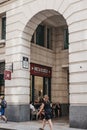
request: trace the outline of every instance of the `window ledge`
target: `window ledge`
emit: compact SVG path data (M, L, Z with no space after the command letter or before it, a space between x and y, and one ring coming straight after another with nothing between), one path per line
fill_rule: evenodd
M51 52L53 53L54 51L51 49L49 49L45 47L35 44L31 44L33 48L34 47L39 48L39 49Z
M62 68L68 68L69 66L69 64L66 64L62 65Z
M5 46L5 42L7 41L3 40L0 40L0 48Z
M2 4L9 1L10 0L0 0L0 4Z

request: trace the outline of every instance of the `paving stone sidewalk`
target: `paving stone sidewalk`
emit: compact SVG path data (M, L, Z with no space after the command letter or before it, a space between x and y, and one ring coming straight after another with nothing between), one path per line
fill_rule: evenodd
M39 130L39 129L42 125L42 121L35 121L23 122L19 123L11 122L3 123L5 122L0 121L0 130L7 130L5 129L10 130ZM68 123L54 122L53 123L53 127L54 129L52 130L83 130L83 129L69 128L69 124ZM48 123L45 128L45 130L49 130L49 128Z

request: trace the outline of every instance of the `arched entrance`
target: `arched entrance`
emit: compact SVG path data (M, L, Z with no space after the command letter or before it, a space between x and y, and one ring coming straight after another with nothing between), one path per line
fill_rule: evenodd
M80 35L81 34L83 33L78 31L82 31L77 27L78 28L74 28L76 27L74 23L76 23L77 26L77 21L80 22L81 18L80 16L78 19L78 16L80 12L80 7L78 10L74 8L76 10L73 10L74 4L77 8L77 5L82 4L77 1L75 1L76 3L76 6L74 2L70 1L66 2L65 0L61 2L57 1L55 2L59 2L57 7L52 0L51 2L51 4L49 0L45 3L45 1L41 6L41 3L40 2L41 7L39 9L38 7L36 12L33 10L32 9L33 4L30 6L32 11L31 11L33 15L34 16L35 16L35 20L34 17L32 17L30 18L30 23L32 20L34 20L35 23L36 21L36 26L35 26L32 31L32 24L30 28L31 29L30 34L29 41L31 45L31 38L35 30L41 22L47 19L47 18L48 17L48 22L50 16L48 16L45 19L44 17L41 13L41 16L38 15L38 11L39 12L46 10L49 12L48 10L52 9L52 14L55 15L54 11L55 13L57 9L57 15L60 14L64 17L69 29L69 40L71 44L70 43L69 51L69 71L70 75L69 76L70 80L70 84L68 89L70 88L69 94L70 93L69 97L70 101L70 113L69 117L70 121L70 126L75 127L83 127L83 122L80 123L80 118L78 116L76 111L78 111L80 115L81 112L83 116L84 115L83 108L84 107L76 107L79 106L79 102L82 103L82 101L80 101L80 98L78 103L78 98L76 98L73 96L79 97L80 95L80 93L78 94L75 93L73 86L77 85L78 90L79 92L79 90L78 86L80 85L77 77L77 71L74 71L74 65L77 66L78 66L78 59L75 58L74 52L77 53L74 49L75 49L74 47L72 51L73 42L74 43L76 43L81 40L85 38L81 38ZM67 65L63 65L62 68L64 68L62 71L63 72L65 72L65 68L68 68L67 67ZM60 76L64 79L63 81L68 78L62 77L64 75ZM37 2L35 2L35 7L37 6ZM57 91L54 95L57 97ZM56 74L58 77L58 70ZM76 54L77 57L80 54ZM45 13L47 16L48 14L49 13ZM34 62L38 64L40 63L36 62ZM59 54L60 56L60 52L59 50ZM77 108L81 108L80 110ZM30 25L32 23L28 24ZM81 63L80 60L79 63ZM73 79L77 78L76 79L76 80ZM49 5L48 2L50 3ZM77 50L79 51L78 48ZM59 66L59 61L58 64ZM54 82L53 80L52 83ZM60 96L61 98L61 93ZM45 5L46 3L46 7ZM28 20L27 22L29 22ZM80 39L78 38L80 37ZM68 59L67 57L66 59ZM49 66L51 66L50 64ZM57 69L59 69L58 67ZM81 74L80 72L79 74ZM77 121L78 119L78 123ZM65 57L65 54L64 55ZM68 61L67 62L68 64ZM56 89L55 90L56 92Z
M69 64L68 53L68 47L69 43L68 38L68 27L66 21L63 16L59 13L53 10L45 10L38 13L30 19L30 20L27 24L24 32L28 32L28 34L30 34L32 31L32 35L29 35L28 36L30 40L30 73L31 77L30 92L30 100L34 102L38 102L39 98L43 97L44 94L48 94L53 104L57 104L60 103L61 105L61 116L68 116L69 114L69 72L68 74L69 67L68 62ZM56 115L57 114L54 114L54 118ZM30 38L31 36L31 40ZM49 72L50 70L50 74Z

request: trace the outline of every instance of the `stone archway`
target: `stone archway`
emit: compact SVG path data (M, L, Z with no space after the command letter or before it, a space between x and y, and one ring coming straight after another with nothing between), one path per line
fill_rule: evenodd
M64 48L64 31L66 27L67 29L67 24L65 19L64 19L62 15L61 15L55 11L51 10L45 10L40 12L33 17L32 18L28 23L25 28L25 33L26 31L29 35L26 35L30 38L31 37L32 39L32 35L29 34L31 33L35 33L37 26L42 24L51 27L52 31L51 39L52 43L50 50L48 48L47 50L46 41L45 41L44 45L45 43L44 47L43 47L36 45L36 40L35 42L31 44L31 38L29 43L30 45L30 62L36 64L47 66L52 68L52 73L51 94L51 98L53 103L57 103L59 102L61 103L62 115L63 116L65 116L69 114L68 112L69 96L68 87L69 89L68 82L68 77L67 70L69 66L68 65L68 48L66 51ZM59 80L57 83L57 79ZM42 17L42 22L41 20ZM40 22L39 20L40 18Z
M80 108L79 103L83 104L81 103L87 103L82 100L79 99L79 101L75 99L74 101L75 92L74 94L73 95L72 89L75 89L73 88L75 85L75 84L79 84L75 86L77 86L77 89L79 89L78 85L79 86L81 87L80 81L76 78L76 80L74 83L73 78L75 79L75 77L77 77L78 72L72 70L74 66L72 65L79 66L82 62L81 58L79 61L78 59L74 60L73 59L74 57L73 52L77 53L78 51L81 48L76 47L77 52L74 50L75 48L73 45L73 43L77 44L76 43L81 45L81 44L80 40L82 41L83 42L84 37L81 37L80 36L82 34L86 35L85 34L85 30L83 29L84 31L81 31L82 26L81 28L75 26L79 23L82 24L84 23L79 22L83 19L85 19L85 17L83 18L81 18L81 16L85 11L81 11L83 12L80 14L80 10L83 10L83 6L81 9L80 6L77 10L75 7L79 6L79 5L84 3L81 1L75 1L75 3L69 0L67 3L65 0L61 2L57 5L52 1L44 1L45 4L41 3L40 1L36 2L36 1L34 2L35 8L37 5L37 3L41 5L41 4L43 5L38 8L36 8L37 10L39 12L42 10L50 9L55 10L61 14L62 15L63 15L67 22L69 29L69 44L70 42L69 51L69 64L70 68L69 69L70 73L69 78L70 76L70 90L69 88L70 92L70 126L75 127L79 127L84 128L87 126L83 126L84 122L85 121L81 122L80 123L80 119L77 115L77 120L75 115L76 113L75 111L79 111L78 110L82 113L82 117L84 117L83 107L81 107ZM31 6L31 12L33 13L33 17L36 13L37 14L37 12L33 10L32 12L32 8L33 2ZM38 23L42 21L44 18L40 16L39 18L39 22ZM79 97L82 92L80 91L77 92L80 93L75 96L77 97ZM79 78L80 77L83 75L81 74L83 73L79 72ZM80 57L81 53L80 52L80 56L79 54L76 54L76 56L79 55ZM84 96L82 97L81 98L81 99L83 98L84 100ZM82 82L86 83L87 82L81 81ZM77 63L74 62L79 62L79 64ZM81 38L79 40L79 36ZM73 49L72 51L72 47L74 47ZM35 16L39 17L37 15ZM32 32L31 35L32 37ZM82 51L84 50L83 48ZM74 90L73 90L73 91L76 92ZM78 109L81 108L80 110ZM57 0L56 2L58 2ZM49 4L50 2L50 6ZM74 11L73 9L74 7ZM79 18L78 16L79 14ZM86 108L85 106L84 108ZM73 113L75 112L75 114ZM77 121L78 119L78 123ZM43 19L40 19L41 18ZM79 107L76 107L77 106Z

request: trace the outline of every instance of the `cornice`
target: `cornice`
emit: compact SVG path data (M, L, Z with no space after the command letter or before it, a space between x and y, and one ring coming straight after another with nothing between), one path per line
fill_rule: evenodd
M0 5L5 3L9 1L12 1L10 0L0 0Z

